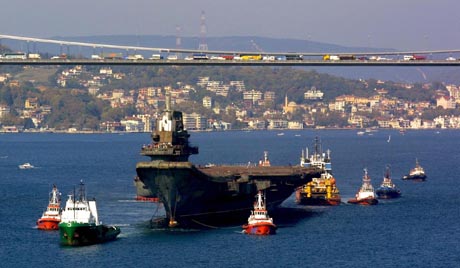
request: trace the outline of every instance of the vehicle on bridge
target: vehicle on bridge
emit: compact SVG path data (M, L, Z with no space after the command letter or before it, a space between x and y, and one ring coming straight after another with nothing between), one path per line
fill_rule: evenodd
M221 55L221 57L222 57L226 60L233 60L234 58L234 56L232 55Z
M286 60L303 60L303 56L301 55L286 55Z
M126 59L129 60L142 60L145 58L141 55L139 54L136 54L132 55L128 55Z
M200 54L194 54L193 56L193 60L208 60L209 58L206 54L202 53L198 53Z
M4 59L27 59L27 57L26 53L22 52L11 52L7 53L4 53L3 56Z
M53 56L49 59L54 60L60 60L58 59L62 60L67 59L67 55L65 54L60 54L62 55Z
M331 55L327 54L323 56L323 60L328 61L332 61L349 60L355 60L356 58L355 56L350 54L348 55Z
M415 55L416 54L412 55L405 55L403 56L403 60L407 61L414 60L426 60L426 56L419 55Z
M241 60L245 61L256 60L262 60L262 55L258 54L242 54L241 56L240 54Z
M28 59L41 59L41 55L37 53L29 53L28 55Z
M153 60L159 60L163 59L163 55L162 57L161 54L152 54L152 56L148 59ZM169 56L168 57L169 59Z
M123 58L123 54L121 53L103 53L102 56L103 59L116 60L122 60Z

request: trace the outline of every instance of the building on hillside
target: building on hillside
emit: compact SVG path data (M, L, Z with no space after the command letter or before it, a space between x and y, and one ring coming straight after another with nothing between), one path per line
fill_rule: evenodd
M203 107L208 108L206 109L211 109L212 107L212 97L208 96L205 96L202 101L203 105Z
M263 93L254 89L253 89L249 91L244 91L243 94L243 101L245 102L249 102L253 105L257 103L258 103L258 101L262 99Z
M0 74L0 83L6 83L8 79L8 76L4 74Z
M114 89L112 92L112 99L118 99L124 96L124 90L122 89Z
M303 122L291 121L289 121L288 124L288 129L293 129L297 130L305 128L304 127Z
M136 118L139 118L142 122L144 125L143 133L144 132L151 132L154 128L154 122L153 117L149 114L143 114L141 115L137 115Z
M108 76L112 76L113 74L112 69L109 67L104 67L99 70L99 74Z
M446 85L446 89L448 90L449 94L449 96L454 98L455 99L460 101L460 88L455 85Z
M414 118L414 119L410 121L410 128L415 129L420 129L422 126L422 120L419 118Z
M25 104L24 105L25 109L37 109L39 107L38 98L36 97L32 98L28 98L25 100Z
M88 94L95 96L96 96L100 89L99 87L94 86L90 86L88 89Z
M248 123L248 127L249 129L262 130L266 129L267 122L265 120L261 119L255 119L253 120L249 120Z
M292 114L296 112L298 108L298 106L294 101L288 102L288 97L286 94L285 98L285 101L283 109L283 113L285 114L290 113Z
M9 106L0 104L0 119L4 116L8 115L10 112L10 108Z
M455 109L456 105L454 98L453 98L449 96L441 96L436 99L436 106L438 107L440 106L445 109Z
M188 130L205 130L207 127L207 118L206 118L201 115L197 113L188 114L184 113L183 114L183 118L184 128Z
M144 127L145 125L140 118L131 117L120 121L121 125L124 126L126 132L144 132Z
M222 121L218 121L210 120L208 126L209 129L216 130L230 130L231 128L231 123L224 122Z
M268 121L268 125L267 129L273 130L274 129L287 129L288 127L288 121L283 119L269 119Z
M322 100L324 95L325 94L321 91L316 89L316 87L312 86L310 90L306 91L304 94L304 99L309 100Z
M100 130L108 132L113 132L124 131L125 129L120 122L105 121L107 122L102 122L100 125Z
M275 102L276 95L274 91L267 91L263 94L264 98L263 100L265 105L269 106L274 104Z
M202 87L206 87L209 81L210 77L198 77L198 82L196 83L197 85Z
M230 81L230 86L234 87L237 92L241 92L246 90L244 81L239 80L237 81Z

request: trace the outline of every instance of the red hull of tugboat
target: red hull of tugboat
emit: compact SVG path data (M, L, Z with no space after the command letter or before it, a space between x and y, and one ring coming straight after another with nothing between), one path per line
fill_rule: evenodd
M378 200L374 198L369 198L358 200L355 198L348 200L348 203L353 204L366 205L364 206L371 205L376 205L378 204Z
M258 224L248 225L243 225L244 233L248 234L257 235L269 235L276 234L276 229L277 229L276 225L269 223L262 223Z
M303 198L296 202L301 205L314 206L337 206L341 204L341 200L340 198L336 199L332 198L331 199L313 198Z
M159 202L159 198L157 197L150 197L136 196L135 200L137 201L152 202Z
M59 220L52 218L42 218L37 221L37 229L44 230L57 230L59 229L58 226L60 222Z

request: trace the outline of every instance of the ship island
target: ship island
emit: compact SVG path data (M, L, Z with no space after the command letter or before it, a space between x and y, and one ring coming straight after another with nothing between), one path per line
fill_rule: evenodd
M198 154L198 147L191 145L189 141L190 135L184 127L182 113L171 109L171 98L170 93L166 91L166 107L157 121L154 130L151 135L152 140L150 144L142 146L141 155L150 157L150 161L143 161L136 164L137 177L154 196L158 197L159 202L164 206L165 215L151 220L152 227L181 228L215 226L230 224L240 224L245 221L253 206L253 201L259 190L267 193L266 207L268 211L273 211L294 192L296 188L307 183L320 175L320 170L314 167L261 165L196 165L189 161L189 156Z

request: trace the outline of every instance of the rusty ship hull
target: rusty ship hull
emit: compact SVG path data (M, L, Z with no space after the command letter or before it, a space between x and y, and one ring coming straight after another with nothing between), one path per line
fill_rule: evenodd
M318 170L297 166L251 166L247 167L241 166L215 166L207 167L197 166L187 161L169 161L155 160L146 162L139 162L136 167L138 177L159 199L164 206L166 216L157 223L171 227L178 225L182 227L199 226L210 226L226 224L239 224L245 221L253 206L253 201L259 190L264 190L266 194L268 211L273 210L291 195L297 187L309 182L313 176L318 176Z

